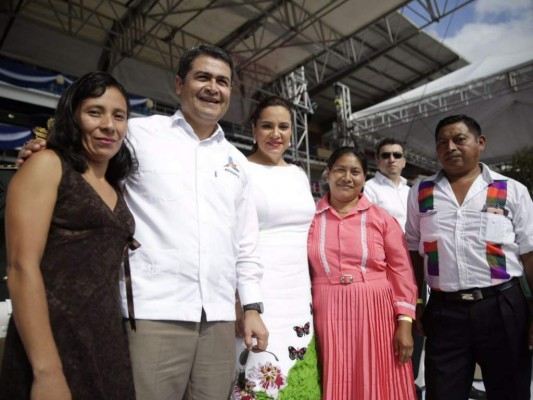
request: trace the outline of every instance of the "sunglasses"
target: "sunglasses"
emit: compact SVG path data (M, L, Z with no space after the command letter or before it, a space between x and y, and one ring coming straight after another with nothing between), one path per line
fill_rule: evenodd
M399 152L384 152L380 154L380 158L383 160L385 160L389 159L391 155L395 158L393 159L400 159L403 157L403 153Z
M246 347L241 353L239 357L239 364L241 365L242 369L238 376L237 383L238 387L243 391L246 387L246 372L245 367L247 363L250 352L258 353L261 352L265 352L271 354L275 359L275 360L279 362L279 360L275 354L269 351L265 350L254 349L250 350Z

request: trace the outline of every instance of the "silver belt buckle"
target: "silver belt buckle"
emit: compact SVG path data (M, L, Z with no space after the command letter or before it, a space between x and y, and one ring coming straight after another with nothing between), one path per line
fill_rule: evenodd
M460 294L461 298L461 300L470 301L475 301L483 299L483 295L480 289L476 289L469 293L462 293Z
M345 275L341 275L340 280L341 284L345 284L345 285L353 283L353 276L350 274L343 274Z
M460 294L461 300L470 301L474 301L474 294L472 293L462 293Z

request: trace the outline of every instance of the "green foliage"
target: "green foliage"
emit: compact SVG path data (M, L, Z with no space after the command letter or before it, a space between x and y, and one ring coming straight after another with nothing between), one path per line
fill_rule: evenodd
M318 369L318 357L316 347L315 337L314 335L308 346L305 355L304 360L298 360L294 366L290 369L288 376L288 386L279 391L278 400L321 400L320 372ZM263 391L257 393L255 400L271 400L272 398L267 396L265 392Z
M526 186L533 197L533 146L529 146L517 151L512 157L511 162L502 169L503 174L518 181Z

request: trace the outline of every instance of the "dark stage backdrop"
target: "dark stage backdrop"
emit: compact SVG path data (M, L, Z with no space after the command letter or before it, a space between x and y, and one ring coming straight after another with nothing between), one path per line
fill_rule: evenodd
M13 167L0 166L0 301L4 301L8 297L7 288L7 284L4 278L6 275L6 262L7 264L6 255L5 230L5 209L6 195L8 184L16 169Z

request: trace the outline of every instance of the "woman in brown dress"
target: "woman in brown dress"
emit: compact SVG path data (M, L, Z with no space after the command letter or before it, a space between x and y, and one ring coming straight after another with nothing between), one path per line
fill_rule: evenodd
M20 399L92 399L121 400L134 399L134 389L127 344L119 303L119 271L125 248L133 241L134 221L120 193L120 182L132 170L132 157L124 141L130 108L126 92L112 76L101 72L85 74L67 89L59 101L46 149L39 152L26 161L12 179L7 195L6 224L8 259L8 284L13 306L13 316L9 325L0 380L0 399Z

